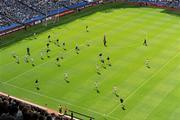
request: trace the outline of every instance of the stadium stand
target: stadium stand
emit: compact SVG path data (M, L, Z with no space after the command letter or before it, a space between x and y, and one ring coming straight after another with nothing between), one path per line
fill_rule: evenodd
M82 7L89 4L89 2L82 0L1 0L0 3L0 24L1 24L0 28L0 32L4 31L17 27L36 21L41 20L50 16L56 15L56 14L64 12L68 10L73 9L80 7Z
M10 18L15 21L22 23L23 23L27 20L33 19L35 17L39 15L39 14L34 11L31 9L27 7L24 7L24 5L20 4L14 0L2 0L0 3L1 5L2 10L1 8L1 10L2 14L9 18Z
M78 120L74 118L73 117L72 115L71 117L66 115L54 113L53 112L49 112L47 109L40 106L38 106L34 104L28 103L30 102L23 101L19 99L12 97L2 93L0 93L0 120Z
M64 12L68 10L73 9L85 6L91 3L85 0L0 0L0 33L3 33L1 32L9 30L13 28L14 28L30 23L34 21L42 20L50 16L56 15L56 14ZM165 7L178 8L180 8L180 0L126 0L129 2L135 2L145 5L149 4L154 5Z
M0 26L10 26L13 22L9 19L1 15L0 16Z
M127 0L130 2L135 2L145 4L150 4L164 7L179 8L180 8L180 0Z

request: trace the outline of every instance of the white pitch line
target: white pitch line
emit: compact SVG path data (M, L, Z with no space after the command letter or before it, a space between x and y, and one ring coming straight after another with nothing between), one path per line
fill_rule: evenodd
M16 78L22 75L35 69L35 68L31 69L30 70L18 75L18 76L15 77L3 83L7 83L6 84ZM45 62L37 66L40 66L44 64L50 62L48 61L46 62ZM72 51L67 51L70 52ZM119 107L118 105L117 107ZM55 57L54 56L54 58L55 58ZM101 114L102 114L102 113L101 112Z
M142 82L139 87L135 89L132 93L127 96L125 100L126 101L132 96L141 88L145 85L143 84L145 84L151 80L151 79L162 71L165 66L166 68L166 64L167 66L171 61L177 57L180 52L178 50L178 53L177 53L171 58L158 70L153 74L152 75L150 78ZM119 103L114 109L107 114L108 115L109 115L115 111L120 105Z
M41 66L47 63L48 63L53 60L55 57L54 57L50 59L50 61L47 61L43 63L36 65L37 66L33 68L22 73L10 79L3 83L7 83L10 82L15 79L27 73L32 71L36 68ZM64 54L64 55L73 51L75 49L70 49L69 51ZM79 45L81 46L85 45L83 44Z
M105 24L105 23L100 22L96 25L95 26L91 27L91 30L92 28L96 28L97 26L99 27L99 26L103 25L103 26L109 26L108 24ZM117 20L109 20L105 22L111 22L111 23L116 23ZM121 26L123 25L129 24L129 22L126 22L122 24ZM118 30L121 30L121 28L120 29L118 27L115 29L114 30L118 31ZM109 33L116 33L117 32L111 31L111 32L109 32L108 35ZM135 21L136 19L139 19L139 18L134 19L129 21ZM7 65L15 62L11 62L5 65ZM91 21L91 20L86 20L86 21ZM83 31L80 32L79 33L83 33ZM70 38L74 38L74 36L71 37ZM31 37L28 37L29 40ZM123 29L123 31L127 29ZM26 35L29 36L30 34ZM142 15L143 17L144 15ZM26 37L25 39L27 39ZM98 17L101 18L101 17ZM97 38L97 37L94 37ZM95 39L92 39L95 40ZM97 21L96 22L97 23ZM112 22L112 21L114 21ZM116 17L115 17L116 18ZM58 26L57 26L58 27ZM128 28L127 28L128 29ZM52 31L53 32L53 31ZM33 34L32 34L33 35ZM113 35L113 34L112 34ZM78 35L77 35L78 36ZM0 46L1 47L1 46ZM0 67L1 67L1 66Z
M54 57L50 59L52 60L49 61L47 61L45 62L40 64L33 68L32 68L29 70L17 75L17 76L14 77L4 82L4 83L8 83L17 78L29 72L33 71L36 67L40 67L41 66L47 63L48 63L53 60L53 58L56 58ZM134 44L130 45L126 47L109 47L112 48L120 48L120 49L134 47L139 45L137 44ZM69 53L73 51L75 49L72 49L70 50L64 54L64 55ZM82 44L79 46L83 46L86 44Z
M7 83L3 82L0 83L5 85L14 87L23 91L26 92L36 95L47 98L53 101L60 103L60 102L63 103L67 104L71 106L73 106L77 108L78 108L91 112L99 115L105 117L105 115L105 114L95 111L91 109L86 108L81 106L75 105L66 101L52 97L39 93L35 92L31 90L30 90L20 87ZM118 118L110 116L106 116L106 117L116 120L120 120Z
M154 72L154 76L153 74L150 79L141 83L141 85L133 92L129 95L127 96L126 101L128 99L136 93L136 91L138 91L143 85L144 87L144 83L145 84L154 77L162 71L168 64L178 56L180 52L177 52L174 56L167 61L155 74Z
M36 68L33 68L20 74L6 81L7 82L9 82L20 76L22 76L22 75L35 69ZM38 67L44 64L50 62L48 61L46 62L45 62L36 66L37 67ZM124 25L129 24L127 23L129 22L122 24ZM118 30L119 28L118 27L114 30ZM111 32L108 33L114 33L115 34L112 30ZM94 38L94 41L97 37L98 38L98 36ZM81 44L80 46L84 45L85 44ZM72 52L70 50L67 52ZM134 20L138 19L136 18L137 19L132 19ZM97 27L99 25L98 23ZM103 22L102 24L104 24ZM73 50L72 48L71 50ZM53 58L55 58L54 56ZM51 57L51 59L52 59L52 58Z

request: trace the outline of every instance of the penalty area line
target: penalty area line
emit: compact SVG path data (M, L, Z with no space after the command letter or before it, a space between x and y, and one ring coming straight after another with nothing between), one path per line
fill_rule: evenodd
M178 56L180 52L178 51L175 55L168 60L161 68L153 73L150 78L145 81L141 82L139 87L138 87L131 93L126 97L125 102L130 98L140 89L148 82L163 70L168 64ZM113 107L112 111L111 111L106 115L109 115L113 113L115 111L120 107L120 104L118 104L114 109Z
M21 87L19 87L15 85L3 82L0 83L2 84L16 88L28 93L29 93L39 96L46 98L55 102L61 103L60 102L65 104L79 108L82 110L88 111L89 112L94 113L103 117L107 117L112 119L115 120L120 120L118 118L110 116L108 116L105 114L95 111L91 109L86 108L81 106L75 105L66 101L62 100L63 99L59 99L52 97L48 96L44 94L38 93L31 90L26 89Z

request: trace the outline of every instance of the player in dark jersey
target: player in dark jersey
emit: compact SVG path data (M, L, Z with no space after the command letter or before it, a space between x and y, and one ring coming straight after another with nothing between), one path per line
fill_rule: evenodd
M147 41L145 38L143 44L144 46L148 46Z
M59 47L60 47L59 40L58 38L56 41L56 45Z
M35 88L38 90L40 90L39 85L39 80L37 78L35 81Z
M46 45L48 49L50 45L50 44L48 42Z
M107 57L107 64L110 66L112 66L110 61L110 57Z
M87 25L86 28L86 32L89 32L88 27Z
M48 35L48 42L51 42L51 37L52 36Z
M125 105L121 105L123 106L121 107L124 112L126 110Z
M58 56L56 59L56 64L59 68L60 66L60 60Z
M107 46L107 44L106 35L104 35L103 43L106 48Z
M27 55L30 56L30 48L27 48Z
M124 99L120 98L120 103L123 103L124 101Z
M80 50L79 48L76 44L75 50L78 55Z
M99 54L100 60L100 61L102 65L103 68L106 69L105 61L102 53Z
M66 45L64 41L62 44L64 52L65 51L68 49L66 49Z
M49 54L50 50L51 49L47 49L46 52L48 58L50 58Z
M99 55L101 63L105 64L103 63L105 63L103 56L103 54L101 52Z

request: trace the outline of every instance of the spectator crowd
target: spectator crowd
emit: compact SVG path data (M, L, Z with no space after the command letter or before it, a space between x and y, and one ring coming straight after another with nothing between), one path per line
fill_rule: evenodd
M41 15L45 16L50 12L54 10L58 10L58 9L66 7L68 8L69 5L72 5L78 2L83 1L81 0L0 0L0 24L1 26L11 24L12 22L21 23L23 24L24 23L28 20L32 20L36 17Z
M127 0L130 2L144 3L151 3L156 5L169 7L174 8L180 8L180 0Z
M4 31L3 30L11 25L16 24L20 25L28 23L27 21L32 21L36 19L37 17L41 17L43 18L48 17L48 15L54 11L57 11L64 8L66 9L70 9L69 6L74 5L80 2L89 1L93 1L91 0L0 0L0 31ZM126 0L130 2L135 2L145 4L149 4L149 3L154 5L165 6L173 8L180 8L180 0Z
M68 117L63 115L58 115L53 113L49 113L45 110L39 107L32 105L29 104L16 99L12 98L8 96L5 96L0 94L0 120L73 120L73 118L72 117Z

